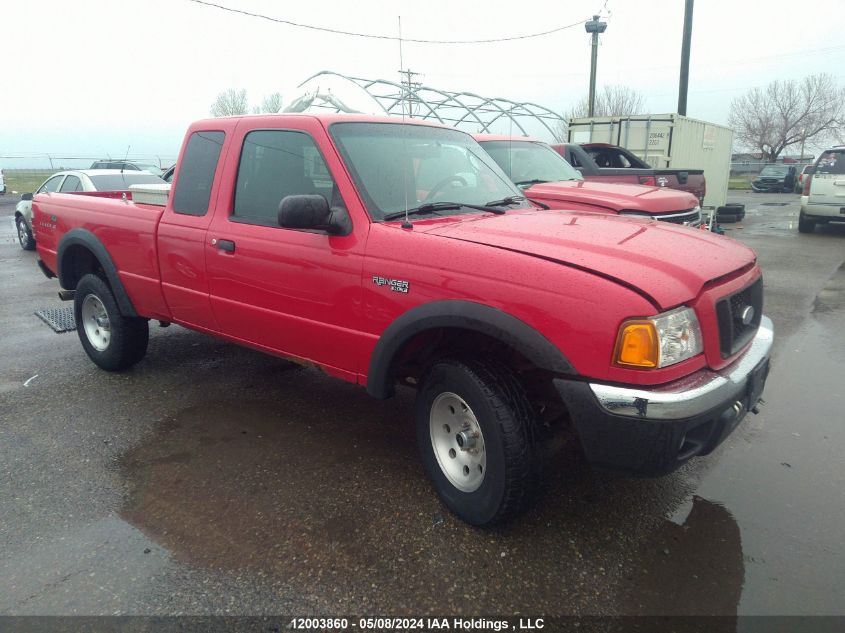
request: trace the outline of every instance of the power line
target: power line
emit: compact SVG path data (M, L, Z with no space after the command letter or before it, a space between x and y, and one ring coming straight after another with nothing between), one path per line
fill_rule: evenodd
M360 33L331 28L305 24L230 7L203 0L186 0L190 2L228 12L265 20L290 26L341 35L370 39L387 40L396 41L400 40L399 36ZM573 23L541 32L528 34L495 38L471 40L442 40L402 38L404 42L423 44L476 44L495 43L536 38L552 34L582 25L587 19L583 19Z

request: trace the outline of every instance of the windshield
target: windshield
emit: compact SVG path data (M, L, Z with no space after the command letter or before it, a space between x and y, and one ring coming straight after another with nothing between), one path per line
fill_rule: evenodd
M157 176L161 176L164 172L161 168L152 164L148 164L134 163L134 166L141 170L147 171Z
M133 171L120 174L94 175L89 176L97 191L128 191L129 185L140 184L164 184L164 181L158 176Z
M519 184L523 183L528 184L539 181L553 182L571 180L581 180L583 176L556 152L545 144L528 141L482 141L481 145L492 157L513 182Z
M768 165L763 168L761 172L761 176L782 176L788 173L789 169L787 166L779 165Z
M332 123L330 131L372 218L380 222L386 215L418 207L422 204L436 202L483 205L491 201L520 195L520 191L509 181L496 164L468 134L450 129L395 123L349 123ZM468 208L431 211L434 214L478 213ZM517 206L531 206L526 202L519 202Z

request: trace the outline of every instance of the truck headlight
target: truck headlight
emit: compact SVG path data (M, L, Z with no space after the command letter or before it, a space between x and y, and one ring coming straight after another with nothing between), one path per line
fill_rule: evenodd
M702 352L703 344L699 322L693 309L686 307L681 307L653 317L625 321L620 327L613 363L620 366L646 368L662 368L690 358Z

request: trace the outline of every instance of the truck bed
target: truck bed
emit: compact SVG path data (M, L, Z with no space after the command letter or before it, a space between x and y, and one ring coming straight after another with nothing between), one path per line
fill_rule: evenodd
M168 312L161 293L157 246L157 228L163 212L162 206L134 203L127 192L125 201L122 192L91 192L87 193L44 193L36 195L33 200L33 224L36 228L41 259L48 269L57 273L57 238L71 231L88 231L109 245L109 253L131 300L139 312L167 319Z
M680 190L690 193L701 201L706 193L706 183L703 169L650 168L646 165L626 167L609 167L599 166L583 148L575 144L556 144L551 147L579 170L586 180L657 186ZM634 165L642 162L631 154L630 159ZM625 150L608 145L619 152Z

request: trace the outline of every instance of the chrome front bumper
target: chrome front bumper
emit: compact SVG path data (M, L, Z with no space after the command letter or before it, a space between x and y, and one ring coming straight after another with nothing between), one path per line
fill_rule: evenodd
M719 371L701 370L681 380L652 389L635 389L595 383L591 383L589 387L600 405L606 412L614 415L655 420L679 420L703 414L725 403L742 400L748 388L747 384L752 371L770 357L773 340L773 323L768 317L763 316L758 331L748 349L729 366ZM752 409L756 403L749 403Z

